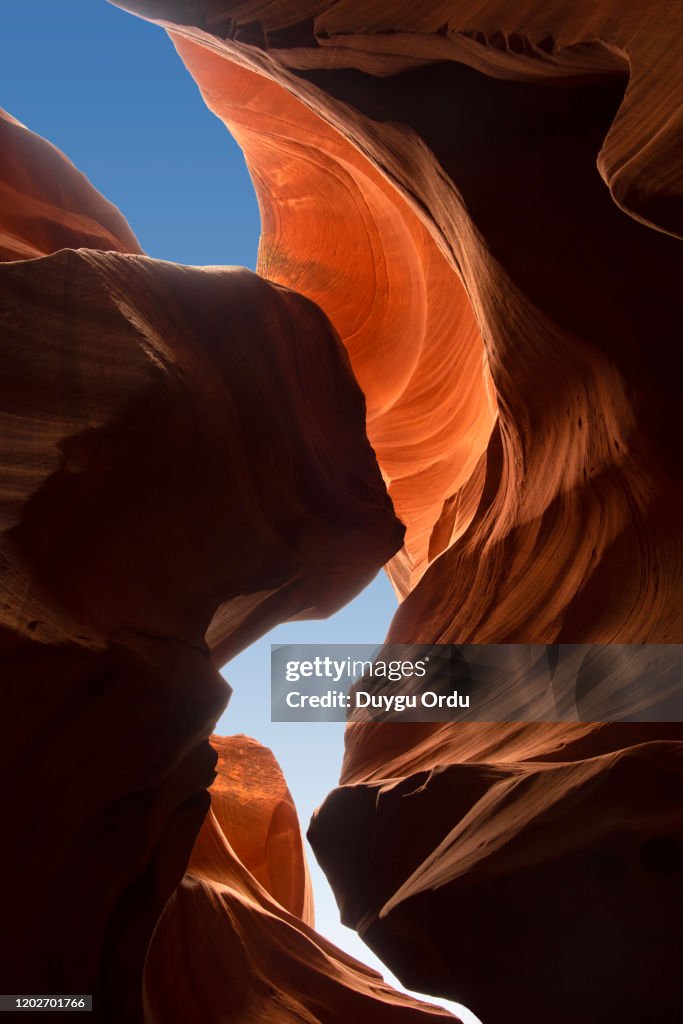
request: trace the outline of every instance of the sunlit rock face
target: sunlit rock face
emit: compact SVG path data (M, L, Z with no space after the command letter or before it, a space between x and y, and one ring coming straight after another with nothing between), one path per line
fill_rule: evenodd
M92 992L101 1020L142 1021L142 977L152 932L183 875L207 810L216 754L207 741L230 693L215 664L288 616L328 614L355 594L399 548L403 538L365 432L365 403L333 326L311 301L242 269L184 267L143 257L123 219L55 149L5 118L7 186L13 197L0 218L7 257L0 270L3 371L0 408L1 526L0 662L2 671L4 871L8 880L3 905L2 991L47 992ZM246 742L216 741L222 760L210 822L226 823L248 884L271 891L273 904L309 920L311 908L298 824L287 790L269 754ZM375 997L375 979L363 974L364 1000L392 1003L390 989ZM252 928L268 934L272 915L259 911ZM221 912L217 930L231 928L230 916ZM250 801L241 800L248 776L253 783ZM253 907L246 901L247 932ZM339 967L338 989L347 986Z
M367 428L397 513L407 527L404 549L387 568L401 597L417 582L428 564L469 525L483 486L484 453L496 419L496 402L483 344L465 288L417 214L364 154L296 97L275 83L175 34L174 42L210 106L225 122L245 150L260 200L263 223L257 270L266 278L295 288L321 305L339 332L368 403Z
M678 415L683 160L681 153L683 15L666 3L532 3L258 2L126 0L123 6L165 25L209 104L243 143L265 215L260 272L312 296L335 322L367 399L369 437L408 533L389 571L403 602L389 632L393 641L508 642L681 642L681 474ZM683 1014L677 910L681 900L680 727L578 724L561 726L352 727L341 782L313 824L311 836L345 915L407 983L468 1001L488 1024L676 1020Z
M295 811L282 774L270 751L244 736L212 738L218 757L218 779L212 791L211 809L199 833L185 877L170 899L155 932L148 955L144 986L145 1021L184 1024L189 1020L227 1021L245 1024L262 1020L294 1024L302 1021L332 1024L355 1020L394 1024L435 1024L456 1019L449 1013L392 990L376 972L356 961L314 931L301 838Z
M220 860L211 870L206 864L218 829L227 837L234 853L262 887L286 910L312 926L314 922L314 910L309 875L304 855L297 812L281 771L271 751L246 735L228 737L213 736L211 742L217 753L216 777L211 790L211 808L213 824L207 820L193 850L190 870L220 877Z

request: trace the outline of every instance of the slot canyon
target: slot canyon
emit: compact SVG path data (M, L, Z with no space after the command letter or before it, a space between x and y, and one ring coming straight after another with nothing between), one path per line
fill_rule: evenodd
M259 201L261 233L257 268L186 266L146 256L124 216L61 152L7 112L0 112L1 535L0 654L3 728L3 991L92 992L98 1020L129 1024L424 1024L456 1019L429 996L465 1003L485 1024L675 1024L683 1018L683 724L653 720L541 723L350 723L338 783L311 820L300 822L282 770L258 737L214 735L231 692L219 668L280 622L330 616L385 570L400 601L386 640L398 644L683 644L683 476L678 418L683 332L683 8L658 0L423 0L112 0L113 5L166 31L207 105L243 149ZM317 932L302 827L334 891L340 914L415 997L394 988Z

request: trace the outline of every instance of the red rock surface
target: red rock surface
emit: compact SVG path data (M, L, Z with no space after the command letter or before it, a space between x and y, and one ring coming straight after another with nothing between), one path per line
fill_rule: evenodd
M224 59L219 55L173 33L175 45L199 85L210 108L223 119L245 150L260 199L262 225L258 270L266 278L292 287L321 305L337 329L349 353L354 373L368 400L368 437L374 448L397 513L408 528L403 552L388 568L401 596L417 582L427 566L469 523L484 483L480 465L496 416L493 388L474 314L461 283L417 215L362 153L303 103L271 81ZM326 197L323 217L319 197Z
M195 873L204 862L209 843L205 833L214 835L217 828L226 837L234 853L258 882L280 906L311 926L315 923L311 886L304 854L297 812L279 766L270 750L248 737L240 735L229 737L212 736L212 745L218 756L216 768L217 776L211 788L211 813L213 825L206 823L193 851L190 870Z
M87 247L133 253L141 252L137 241L121 213L96 191L84 175L55 147L29 130L5 111L0 110L0 261L31 258L52 253L63 248Z
M6 481L2 511L6 542L8 626L41 643L74 638L97 650L111 637L130 630L202 646L205 633L216 658L223 658L280 619L306 612L325 614L367 582L401 538L363 432L364 406L341 347L324 315L308 301L238 268L189 268L137 256L82 249L5 265L2 274L4 335L9 354L4 373L9 395L2 436ZM254 553L234 539L241 534L253 539ZM296 412L304 404L309 418L305 423Z
M261 270L314 296L337 322L366 393L378 458L408 528L407 546L391 572L401 596L416 586L392 629L392 638L495 642L534 640L676 641L681 633L680 468L671 367L681 368L670 340L681 331L679 245L662 232L673 233L682 171L680 155L665 142L679 115L679 76L662 77L659 64L648 81L627 87L625 52L659 54L665 44L649 5L635 5L620 18L607 7L582 19L574 5L559 4L543 15L497 13L496 5L453 11L448 3L413 7L380 2L373 5L180 3L130 1L121 5L165 23L211 106L234 127L246 150L267 217ZM394 309L414 328L403 303L415 293L414 248L403 241L404 267L383 279L397 246L390 234L415 211L452 268L437 287L449 324L459 323L449 345L453 366L416 362L410 382L418 395L436 391L429 438L419 438L425 406L387 413L387 451L373 413L384 404L396 378L385 353L396 340ZM463 381L458 362L476 340L470 314L462 311L462 283L474 310L495 388L501 424L480 460L491 418L481 377L463 416L451 414ZM376 345L354 356L357 338L344 315L345 296L363 296L348 269L362 263L377 285L371 327ZM381 175L383 198L358 218L358 173L371 174L368 163ZM634 119L631 165L617 172L622 125ZM600 177L601 170L632 215L623 216ZM645 209L660 211L659 232L644 228ZM430 545L435 559L431 578L418 584ZM661 145L659 178L646 161ZM374 220L375 245L367 243L367 219ZM258 132L269 110L276 129ZM629 183L648 178L651 194ZM244 69L264 78L256 89ZM454 475L454 452L466 453Z
M219 755L217 782L212 792L212 810L201 828L185 878L171 897L153 937L145 972L145 1020L167 1024L184 1024L189 1020L229 1021L244 1024L251 1021L306 1022L325 1024L354 1020L393 1024L435 1024L456 1019L445 1010L427 1006L388 987L378 974L335 947L311 928L305 882L299 870L303 856L295 811L283 778L271 753L253 741L241 736L212 738ZM271 877L267 885L258 884L263 864L263 847L257 838L266 828L270 838L271 851L278 871L291 870L289 891L297 893L295 902L303 911L294 913L274 897L280 885ZM283 808L289 821L286 838L281 829Z
M625 2L621 0L554 0L540 5L532 0L512 7L503 0L427 0L417 6L408 0L371 0L361 5L352 0L243 0L113 0L116 5L171 26L182 26L184 34L200 38L210 47L245 54L247 60L260 61L257 50L266 50L275 60L260 63L279 76L283 69L294 71L356 69L374 76L391 76L444 61L466 65L502 81L568 81L605 75L628 75L628 90L604 136L598 164L615 200L631 215L664 231L680 233L683 168L678 142L683 114L683 85L680 78L683 14L664 0Z

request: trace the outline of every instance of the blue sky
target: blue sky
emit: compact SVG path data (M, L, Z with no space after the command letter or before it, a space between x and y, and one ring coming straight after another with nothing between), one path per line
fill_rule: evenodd
M2 3L0 17L0 105L35 131L59 146L103 194L123 210L146 252L155 257L191 264L235 264L254 268L259 228L258 205L239 149L220 122L206 109L198 90L163 31L99 0L33 0L19 3Z
M0 105L36 132L54 142L126 216L146 252L157 258L198 265L233 264L254 268L259 234L258 206L241 152L221 123L205 107L197 89L163 31L109 5L105 0L33 0L29 3L5 4L0 18ZM382 572L360 596L327 621L281 625L226 666L223 673L235 690L231 701L216 730L219 734L248 733L272 748L282 766L305 829L312 812L337 783L343 748L343 724L287 724L270 722L270 643L382 643L397 602L386 577ZM330 889L309 850L318 929L342 947L394 980L354 933L341 925ZM458 1008L466 1024L476 1024L476 1018Z

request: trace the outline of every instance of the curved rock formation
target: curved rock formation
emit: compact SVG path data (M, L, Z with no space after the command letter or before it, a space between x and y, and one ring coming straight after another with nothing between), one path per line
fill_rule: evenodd
M257 879L263 868L263 850L255 848L254 839L267 828L278 872L294 867L290 882L299 907L306 888L296 867L303 862L301 839L291 799L272 754L253 741L243 737L212 737L218 753L218 788L212 790L212 810L202 826L184 879L171 898L155 932L147 960L145 975L145 1019L149 1022L185 1024L187 1020L229 1021L238 1024L261 1020L297 1024L301 1021L329 1024L356 1019L381 1024L436 1024L440 1021L457 1021L449 1012L423 1004L388 987L377 974L334 946L310 927L306 900L300 913L293 913L273 896L283 880L270 878L264 887ZM283 807L292 827L281 831Z
M121 213L99 193L93 187L84 175L54 146L32 132L6 112L0 109L0 261L25 259L49 254L64 248L87 247L121 252L141 253L138 242Z
M512 9L504 0L427 0L417 6L408 0L371 0L361 5L352 0L289 0L267 3L255 0L111 0L117 5L203 40L212 49L216 39L241 44L242 53L252 50L247 59L259 60L251 48L265 50L275 56L278 67L296 71L354 69L376 76L388 76L450 60L468 66L503 81L564 81L621 73L629 77L628 91L604 137L599 160L600 170L614 197L627 213L665 232L683 233L680 209L683 192L683 167L679 143L683 104L683 85L680 78L682 13L664 1L626 3L622 1L558 0L550 5L529 1Z
M312 822L308 836L337 895L343 922L354 929L410 988L448 995L471 1007L484 1022L559 1022L654 1019L674 1022L681 1000L680 914L683 836L683 727L658 723L647 725L461 725L432 729L402 724L352 728L342 786L331 794Z
M389 633L393 642L677 642L681 640L681 461L676 414L681 326L679 289L683 161L677 141L681 125L681 16L664 3L531 4L427 2L257 2L126 0L122 5L166 26L210 105L235 131L245 149L266 216L262 272L312 294L336 322L367 397L378 460L408 527L406 545L391 574L404 600ZM343 788L332 795L310 833L346 916L409 984L469 1001L488 1023L679 1019L681 1007L679 935L671 908L681 899L680 728L583 725L548 727L353 726L348 732ZM495 404L478 376L468 415L445 415L478 346L476 324L495 391ZM397 413L402 401L432 390L434 414L428 437ZM458 368L429 360L441 304L452 330L439 334ZM369 280L391 301L366 313ZM455 473L441 472L456 451L470 452ZM376 343L361 344L366 323ZM434 288L426 266L439 268ZM418 316L425 295L428 322Z
M237 268L187 268L118 251L64 248L51 254L0 266L0 318L3 348L0 460L3 468L0 624L3 723L9 742L3 745L4 878L11 879L3 901L3 926L12 938L2 959L3 990L67 992L92 992L100 1019L141 1021L142 970L156 921L182 876L208 805L215 755L207 740L230 692L212 663L284 617L331 612L363 586L402 543L403 529L395 518L365 433L365 404L333 327L312 302ZM48 168L34 166L47 148L21 127L15 137L15 184L25 182L26 203L11 209L12 242L23 255L76 240L79 211L105 211L101 245L135 248L133 236L114 239L107 226L111 208L86 185L79 195L77 171L50 148ZM305 913L301 850L292 843L293 811L284 793L270 823L265 862L253 866L279 899ZM221 783L215 795L216 821L229 814L235 843L245 857L254 850L261 810L258 800L235 817ZM299 879L272 863L281 841L298 850ZM33 212L40 201L64 230L44 233ZM54 205L62 181L66 206L61 217ZM272 800L274 767L261 780ZM234 764L220 775L237 783ZM250 771L268 762L251 754Z
M218 756L216 767L217 776L211 788L211 815L214 820L211 827L207 822L195 844L190 865L191 872L202 864L208 842L202 836L208 832L214 835L216 827L222 832L237 857L256 880L282 908L310 925L314 924L313 900L296 809L279 766L270 750L248 737L240 735L229 737L212 736L212 745ZM214 878L221 878L217 866L213 871Z
M8 354L5 371L9 395L2 438L6 485L2 509L7 570L8 626L41 643L78 639L93 650L127 630L177 639L200 648L205 635L217 658L224 658L273 623L294 614L326 614L369 580L401 537L363 431L364 405L335 335L322 314L305 299L268 284L249 271L226 268L186 268L138 256L65 249L49 257L6 264L2 273L4 336ZM255 549L234 541L248 535Z
M597 172L632 99L618 47L662 49L646 10L610 21L606 11L581 25L572 4L548 14L552 55L546 43L516 54L500 41L517 31L508 16L501 39L490 27L496 12L473 12L492 38L463 36L449 4L423 6L417 15L393 4L316 6L314 13L297 5L130 2L122 4L166 25L211 106L236 128L254 172L268 226L262 253L262 271L308 291L334 316L353 356L355 325L342 315L354 287L347 252L377 281L392 263L399 223L416 212L451 265L451 285L436 288L447 323L462 306L461 278L479 326L495 388L501 426L481 456L492 419L481 380L466 414L449 416L447 394L463 388L458 361L475 339L469 313L459 312L453 339L454 374L447 377L443 365L415 364L410 383L417 393L443 388L435 405L433 434L410 448L422 422L387 414L389 449L375 442L381 468L392 486L397 462L405 466L395 485L398 510L408 525L407 545L392 574L401 595L418 584L391 631L393 640L516 641L672 641L680 636L680 463L673 412L671 339L681 331L678 246L671 238L643 227L616 207ZM355 359L371 413L383 407L396 379L387 369L386 347L395 339L394 307L400 308L414 338L414 323L398 296L414 295L413 246L402 242L406 265L377 292L394 299L369 320L379 344ZM680 163L671 151L645 205L672 214L658 226L672 233ZM676 122L678 77L670 87L657 76L641 105ZM368 159L380 173L382 206L370 184L367 218L357 216L359 173L369 176ZM431 490L425 483L459 451L468 455ZM482 58L462 62L451 37ZM520 40L541 30L518 16ZM433 578L420 581L432 545ZM257 133L268 112L278 130ZM344 249L335 228L344 209ZM658 340L651 339L652 310L657 309ZM372 220L376 243L367 243L367 220ZM314 241L301 241L304 222ZM441 316L432 296L432 323Z
M419 218L364 155L322 119L277 84L173 33L177 50L195 78L209 107L222 118L245 150L260 200L262 223L258 270L264 277L296 289L323 307L338 331L348 351L354 373L368 400L367 429L396 511L408 528L403 552L388 568L401 596L415 584L430 561L464 531L474 512L483 485L483 456L496 417L495 400L483 344L465 290ZM323 214L319 197L326 197Z

